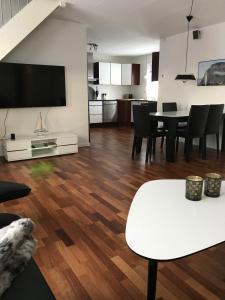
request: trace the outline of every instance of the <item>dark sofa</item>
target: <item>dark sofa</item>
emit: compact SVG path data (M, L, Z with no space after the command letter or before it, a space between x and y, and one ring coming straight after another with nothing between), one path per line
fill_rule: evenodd
M33 259L32 259L24 271L16 277L11 286L2 296L1 300L54 300L56 299L47 284L44 278L36 264ZM31 189L25 185L11 182L0 182L0 202L3 202L23 197L30 193ZM0 213L0 228L9 225L12 221L16 220L21 217L13 214L4 213Z

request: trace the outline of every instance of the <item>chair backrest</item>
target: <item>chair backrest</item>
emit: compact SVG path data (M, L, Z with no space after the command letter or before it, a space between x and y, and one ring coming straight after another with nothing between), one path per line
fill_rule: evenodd
M223 112L224 108L224 104L216 104L214 105L210 105L208 117L206 126L206 130L205 133L208 134L215 134L219 132L220 126L222 119Z
M150 124L149 109L147 105L133 105L133 112L134 128L134 132L135 136L143 137L147 137L149 136L150 128Z
M205 133L205 132L207 121L209 110L210 105L192 105L190 110L188 124L188 132L190 136L195 137L202 137Z
M149 110L149 114L151 112L157 112L157 102L155 101L150 101L147 103L141 103L141 106L147 106Z
M177 103L175 102L163 102L162 104L162 108L163 112L177 111Z

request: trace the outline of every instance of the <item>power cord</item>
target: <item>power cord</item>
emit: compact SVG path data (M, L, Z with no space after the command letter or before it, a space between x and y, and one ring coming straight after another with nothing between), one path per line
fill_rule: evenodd
M5 138L6 136L7 131L6 127L6 123L9 111L9 109L6 110L6 115L5 116L3 125L4 127L4 134L2 138Z
M47 126L47 118L49 113L51 109L51 107L49 107L45 116L45 123L44 121L46 128Z

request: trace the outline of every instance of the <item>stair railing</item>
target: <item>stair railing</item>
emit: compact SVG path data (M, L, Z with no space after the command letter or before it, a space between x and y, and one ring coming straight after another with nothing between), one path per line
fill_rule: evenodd
M7 22L11 19L21 10L30 2L33 0L0 0L0 27L7 23Z

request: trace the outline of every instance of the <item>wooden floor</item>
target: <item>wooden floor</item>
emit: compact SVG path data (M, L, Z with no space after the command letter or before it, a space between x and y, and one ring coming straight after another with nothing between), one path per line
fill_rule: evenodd
M139 187L145 182L153 179L166 178L183 178L188 175L193 174L203 175L209 171L217 171L225 176L225 158L224 154L217 160L215 151L209 151L207 161L199 160L197 152L193 154L194 158L189 164L184 161L181 149L176 164L165 162L164 153L158 149L154 164L145 165L144 159L145 149L144 143L142 154L133 161L131 158L132 130L121 128L91 129L91 135L92 147L80 149L78 154L45 159L11 163L2 163L0 167L0 180L14 180L28 184L32 189L32 194L27 198L11 201L0 206L1 211L17 213L32 218L37 224L35 235L39 242L38 248L35 259L53 292L58 300L93 299L145 299L146 291L147 263L131 252L126 245L124 234L127 215L132 198ZM184 300L225 299L225 243L211 249L186 258L171 262L159 263L157 294L157 300ZM54 165L53 172L44 177L34 177L31 171L33 166L43 161L50 162Z

